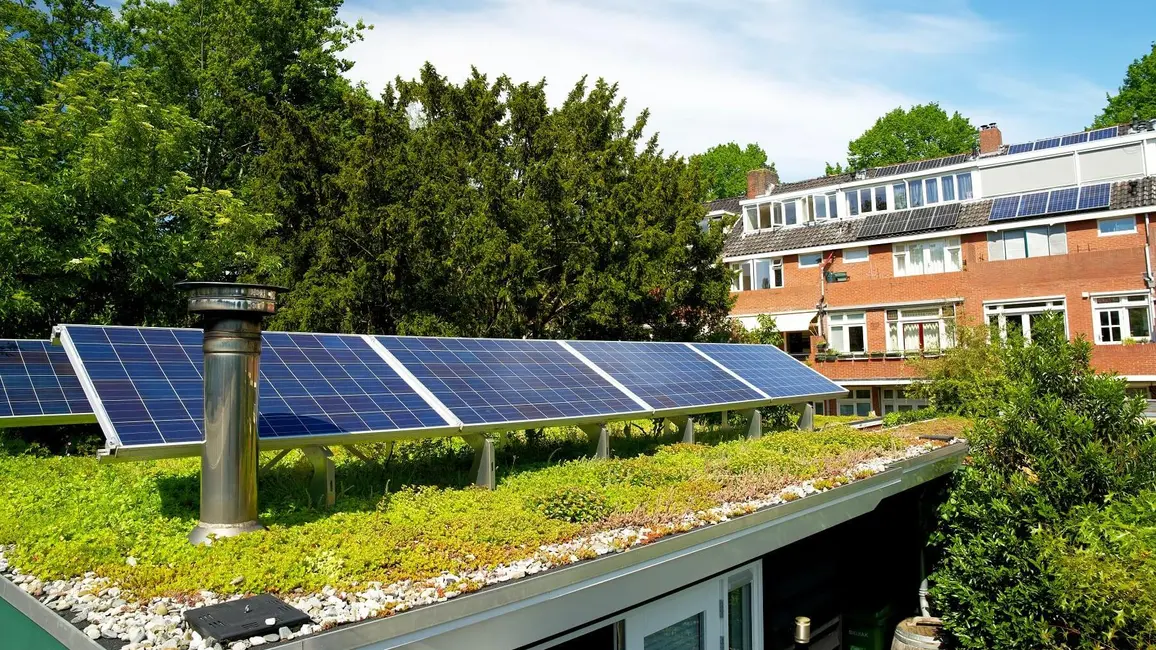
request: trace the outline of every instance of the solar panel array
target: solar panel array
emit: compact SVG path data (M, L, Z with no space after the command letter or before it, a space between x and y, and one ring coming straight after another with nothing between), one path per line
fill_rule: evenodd
M1105 208L1110 206L1112 183L1101 183L1077 188L1073 187L1041 192L995 198L989 218L989 222L1074 211Z
M49 341L31 340L0 340L0 425L88 421L94 419L93 412L63 348L53 347Z
M1047 210L1048 213L1053 213L1071 211L1077 209L1077 199L1080 188L1073 187L1050 191L1049 196Z
M1042 214L1046 212L1049 194L1047 191L1023 195L1020 202L1017 216L1022 217L1034 216Z
M1109 182L1100 184L1082 187L1080 189L1078 205L1079 210L1108 207L1110 203L1111 185Z
M1075 133L1057 137L1044 138L1033 142L1014 144L1009 146L1006 152L1007 156L1062 146L1066 146L1111 138L1126 134L1126 127L1113 126L1086 132Z
M994 200L991 212L989 216L989 221L995 221L1015 218L1017 214L1020 198L1018 195L1009 197L1001 197Z
M826 378L800 364L783 351L773 346L760 346L753 351L749 345L718 343L694 343L693 347L723 365L772 398L785 398L806 395L820 395L834 393L841 393L843 389Z
M381 336L377 339L464 424L531 422L569 418L647 412L641 406L555 341L410 337Z

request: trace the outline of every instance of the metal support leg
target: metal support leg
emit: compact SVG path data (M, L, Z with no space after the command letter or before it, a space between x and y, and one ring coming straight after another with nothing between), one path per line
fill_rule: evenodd
M594 425L581 425L580 428L589 437L593 451L594 457L600 459L605 459L609 458L610 447L608 430L606 424L598 424Z
M758 409L752 409L746 412L749 422L746 437L748 439L756 439L761 438L762 434L761 427L761 411Z
M301 448L302 452L312 467L313 471L309 487L310 498L313 502L326 507L332 507L335 502L335 465L332 458L333 454L328 448L320 446L308 446Z
M795 405L795 409L799 416L797 422L797 429L805 431L814 431L814 410L812 404L808 403Z
M729 420L729 411L723 410L721 413L721 422L720 431L725 433L731 431L731 428Z
M677 430L682 432L682 442L692 444L695 442L694 427L693 417L687 416L675 416L667 419L668 422L673 424Z
M476 485L492 490L496 488L495 452L493 439L482 435L468 435L463 437L474 450L474 460L469 474L474 477Z

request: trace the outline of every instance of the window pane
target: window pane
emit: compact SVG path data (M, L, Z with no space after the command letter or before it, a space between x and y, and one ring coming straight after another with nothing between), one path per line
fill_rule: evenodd
M1005 331L1006 335L1009 339L1015 337L1020 337L1024 336L1024 332L1022 324L1022 315L1017 314L1007 316L1005 320Z
M704 650L703 637L703 615L700 613L646 636L643 641L644 650Z
M841 416L851 416L855 415L855 408L854 404L843 403L842 402L838 404L839 414Z
M832 194L827 195L828 204L828 208L829 218L833 219L838 217L838 212L837 205L838 207L837 196L835 193L830 193Z
M791 201L784 203L784 221L785 225L794 225L797 223L796 212L796 201Z
M868 402L858 402L855 406L855 415L860 416L866 416L870 415L871 409L871 404Z
M827 201L825 196L821 195L813 196L813 204L816 219L827 219Z
M863 213L872 212L872 194L870 189L863 189L859 191L860 203L860 211Z
M951 201L955 200L954 178L951 176L945 176L941 178L941 183L943 198L944 201Z
M920 275L924 273L924 246L919 244L908 244L907 275Z
M798 258L799 264L801 267L816 266L822 262L822 253L813 253L811 254L800 254Z
M888 326L888 350L897 350L901 349L899 341L899 329L897 323L890 323Z
M742 268L741 285L741 290L750 290L752 287L751 266L753 265L749 264L743 264Z
M1119 311L1115 310L1099 312L1100 336L1101 341L1106 342L1119 342L1121 339L1120 316Z
M844 334L844 327L831 327L831 339L829 346L833 351L844 352L847 350L846 346L846 342Z
M887 204L886 187L880 187L875 188L875 209L878 211L884 211L888 209Z
M1063 224L1051 226L1049 234L1049 251L1051 255L1059 255L1067 253L1066 228Z
M923 200L922 181L911 181L908 185L909 192L908 195L910 207L914 208L923 206Z
M773 276L774 274L773 283L773 287L782 287L784 283L783 278L783 271L781 263L781 260L777 260L773 268Z
M926 204L938 203L938 183L936 178L925 179L926 191Z
M1026 244L1028 257L1041 257L1049 255L1049 229L1046 225L1042 227L1034 227L1026 229Z
M858 203L858 194L856 190L851 190L846 192L847 201L849 210L849 215L854 216L859 214Z
M728 644L729 650L753 650L753 644L750 585L747 584L732 590L728 594Z
M1130 333L1131 338L1138 339L1146 339L1150 337L1150 332L1149 313L1147 307L1140 307L1138 308L1128 308L1128 313Z
M969 173L956 174L956 179L958 186L958 196L959 200L967 200L973 198L973 192L971 174Z
M1026 249L1025 234L1023 230L1009 231L1004 233L1004 240L1006 259L1011 260L1018 259L1022 259L1026 257Z
M756 287L762 289L770 288L772 280L771 275L771 265L770 260L757 260L754 262L755 268L754 278Z
M871 396L871 389L858 389L854 391L855 396L859 399L870 400Z
M758 206L759 212L759 222L758 227L761 229L771 227L771 203L763 203Z
M926 273L940 273L944 272L944 246L940 243L927 244L928 255L927 264L925 270Z
M896 210L906 209L907 207L906 185L903 183L898 183L893 186L894 201Z
M904 350L920 350L920 325L916 323L903 324L903 337L904 335L903 346Z
M746 227L753 229L758 228L758 207L754 205L744 207L744 213L746 221Z
M951 246L946 249L947 255L945 263L945 271L952 272L960 271L962 267L961 262L961 249L956 246Z
M901 247L893 253L894 269L894 274L897 276L903 276L907 275L906 266L906 252L904 248Z
M869 250L866 246L861 248L844 249L843 254L843 262L848 263L861 262L868 261L869 255Z
M1099 220L1099 232L1102 234L1107 234L1125 232L1133 232L1135 229L1135 218L1130 216L1120 218Z
M852 326L847 328L848 350L851 352L865 352L865 328L862 326Z

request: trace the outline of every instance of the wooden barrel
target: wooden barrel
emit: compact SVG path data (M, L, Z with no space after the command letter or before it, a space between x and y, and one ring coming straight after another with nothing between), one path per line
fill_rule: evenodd
M901 621L896 628L891 646L891 650L934 650L939 648L941 643L935 638L941 626L941 619L930 617L913 617Z

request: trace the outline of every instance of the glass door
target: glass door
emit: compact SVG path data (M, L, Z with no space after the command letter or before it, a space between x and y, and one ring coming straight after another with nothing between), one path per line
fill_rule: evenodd
M717 647L720 634L718 615L709 616L712 607L718 600L718 582L712 580L650 604L641 608L629 616L626 623L627 650L705 650ZM708 639L716 639L713 646L708 644Z

